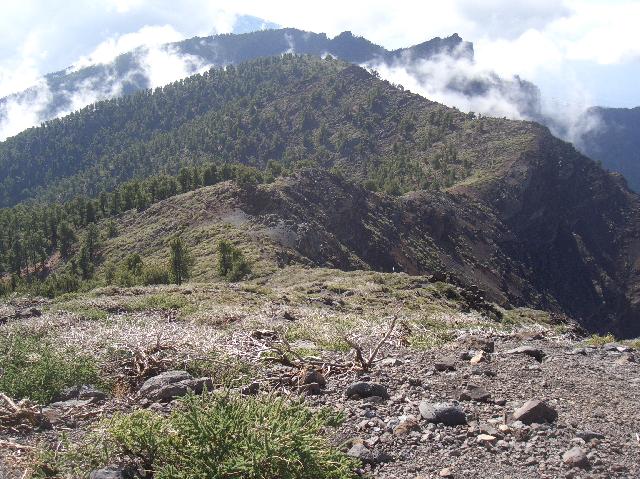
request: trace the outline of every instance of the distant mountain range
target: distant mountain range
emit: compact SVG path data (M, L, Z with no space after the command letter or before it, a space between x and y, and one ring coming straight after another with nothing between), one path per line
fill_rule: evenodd
M165 236L182 231L196 250L209 250L209 231L223 231L226 224L241 224L244 231L268 236L278 264L297 262L310 265L430 274L485 291L488 298L503 305L528 306L571 315L591 330L629 336L640 334L640 248L640 198L612 175L534 122L481 117L460 112L398 88L362 68L336 59L285 55L248 61L225 69L214 69L158 89L101 102L0 143L0 199L3 206L20 205L0 210L0 246L5 272L44 262L56 252L62 219L76 225L78 238L88 237L82 228L97 220L104 229L109 218L116 221L122 244L104 253L105 262L121 251L152 257L165 249ZM432 43L436 50L462 44L457 36ZM211 188L201 188L231 177L225 171L238 164L242 175ZM285 176L269 187L271 172ZM190 46L207 50L205 43L192 39ZM338 37L337 45L355 38L348 34ZM195 168L208 167L209 182ZM324 37L307 36L307 41L318 40L320 49ZM363 47L376 48L367 42L356 40Z
M335 37L288 28L280 30L278 25L253 16L242 16L237 19L233 34L197 37L151 49L143 47L122 55L110 64L98 64L79 69L70 68L46 75L43 82L22 92L0 99L0 137L17 133L20 128L11 128L12 116L29 115L41 122L69 113L96 101L131 94L142 89L159 86L212 67L239 63L256 58L283 54L287 52L320 56L331 55L349 62L377 68L400 66L419 83L431 86L435 70L448 70L452 65L445 60L472 63L474 58L473 44L462 40L456 33L446 38L436 38L414 46L391 51L346 31ZM585 154L601 162L605 168L623 174L633 189L640 190L640 161L637 153L640 134L638 108L629 110L595 107L586 112L580 121L591 126L571 133L572 125L561 124L553 117L542 112L539 91L536 86L517 77L507 80L493 74L478 75L463 69L459 71L452 68L442 89L465 98L498 98L512 108L512 115L537 121L549 127L554 134L574 142ZM425 63L437 59L445 61L425 69ZM488 112L500 116L499 112Z

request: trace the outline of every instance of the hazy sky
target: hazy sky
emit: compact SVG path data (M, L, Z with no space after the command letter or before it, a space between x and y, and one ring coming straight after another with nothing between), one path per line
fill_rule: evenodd
M547 98L560 103L578 101L609 106L640 106L640 89L636 86L640 75L640 0L425 0L412 2L395 0L340 1L188 0L20 0L3 0L0 11L0 96L23 89L36 81L39 75L70 66L105 60L141 44L156 44L199 35L228 32L232 28L236 14L251 14L279 24L334 35L344 30L350 30L388 48L396 48L422 42L435 36L447 36L455 32L474 43L478 64L506 76L517 74L538 84Z

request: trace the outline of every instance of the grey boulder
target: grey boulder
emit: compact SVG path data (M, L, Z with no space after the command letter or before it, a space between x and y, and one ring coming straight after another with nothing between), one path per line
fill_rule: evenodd
M422 401L419 406L420 415L428 422L433 423L441 423L448 426L463 425L467 423L465 414L462 408L452 403L430 403L426 401Z
M357 382L352 384L346 389L345 396L348 398L366 398L376 396L385 399L389 399L389 395L387 389L384 385L378 383L364 382Z
M145 381L139 390L138 395L151 401L156 401L165 402L186 395L189 391L199 394L203 392L205 388L210 391L213 386L210 378L203 378L195 379L187 371L167 371Z

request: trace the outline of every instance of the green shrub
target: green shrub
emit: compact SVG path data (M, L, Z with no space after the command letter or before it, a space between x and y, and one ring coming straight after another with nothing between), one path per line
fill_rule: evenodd
M230 241L222 240L218 242L218 264L217 266L218 274L230 281L235 282L250 274L251 269L241 250L240 250L229 242Z
M602 346L608 343L616 342L615 336L609 333L609 334L602 336L603 335L594 334L584 341L587 345L594 346Z
M80 476L92 468L115 462L133 463L148 471L148 476L156 479L221 478L266 479L343 479L356 477L353 471L357 464L329 444L322 434L325 428L338 426L342 418L326 410L315 412L305 407L301 401L290 402L274 397L245 398L226 393L186 396L168 417L148 410L141 410L126 414L118 414L106 422L84 445L62 454L57 472Z
M160 310L180 310L186 307L188 303L184 296L180 295L165 294L161 294L147 295L133 301L124 307L128 310L133 311Z
M0 297L7 295L12 291L11 288L10 282L4 281L5 280L0 280Z
M0 390L15 399L29 398L34 401L45 404L51 401L54 396L66 387L83 384L98 384L99 380L97 367L93 359L72 349L56 349L45 336L26 333L11 334L0 338Z
M71 273L61 273L59 274L52 274L43 281L35 281L30 284L24 284L17 288L22 291L28 292L33 295L42 296L52 298L64 294L78 291L82 284L78 276Z
M168 269L156 264L152 264L150 265L145 265L142 272L142 276L141 280L144 285L170 284L170 274Z

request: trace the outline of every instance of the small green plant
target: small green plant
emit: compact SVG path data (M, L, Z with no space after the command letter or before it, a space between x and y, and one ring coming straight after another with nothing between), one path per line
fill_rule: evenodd
M608 343L616 342L616 338L613 334L609 333L610 334L604 335L594 334L585 340L585 344L592 346L602 346Z
M186 307L188 303L184 296L172 294L155 294L141 297L124 306L126 310L133 311L160 310L181 310Z
M72 349L56 349L51 343L49 339L40 334L25 331L8 335L0 339L0 390L15 399L29 398L34 401L45 404L50 402L56 394L66 387L84 384L99 384L98 369L93 359Z
M636 349L640 349L640 338L636 338L631 340L625 341L625 344L632 348Z
M217 266L218 274L230 281L234 282L240 280L251 272L250 267L242 252L228 241L222 239L218 244L218 264Z
M268 478L293 479L341 479L354 478L355 461L331 446L322 434L325 428L338 426L344 418L328 410L311 411L300 401L291 402L274 396L245 398L226 392L186 396L168 417L148 410L140 410L127 414L118 414L106 422L82 445L70 448L58 457L57 472L62 476L83 476L92 468L115 461L134 464L156 479L225 478L263 479Z

